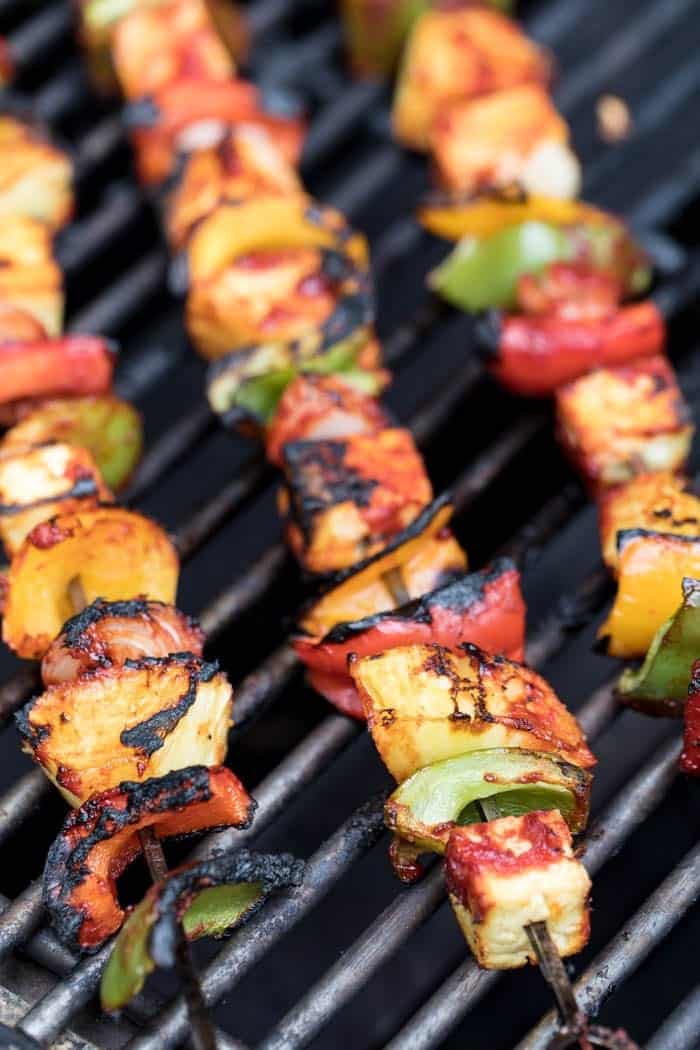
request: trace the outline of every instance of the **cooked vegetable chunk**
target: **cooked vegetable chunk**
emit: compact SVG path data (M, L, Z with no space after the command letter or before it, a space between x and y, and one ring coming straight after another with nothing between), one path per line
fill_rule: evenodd
M470 194L433 193L418 210L418 220L430 233L457 242L465 237L487 238L512 226L532 221L561 227L590 225L607 222L611 217L599 208L581 201L526 193L520 186L492 187Z
M168 83L145 100L136 100L127 111L127 119L131 128L138 173L145 185L161 183L173 173L179 156L210 147L223 139L229 127L243 123L263 127L271 134L286 153L299 149L304 135L304 125L298 113L291 115L268 112L257 89L249 82L233 78L223 81L207 80L187 75Z
M280 142L264 127L244 124L228 130L220 142L208 148L195 151L187 159L176 187L169 197L166 216L168 239L175 248L183 248L196 224L204 219L222 202L243 202L253 197L303 195L303 188L294 166L298 163L301 141Z
M41 221L21 215L6 215L2 221L2 240L0 244L0 307L24 312L34 318L49 336L58 336L62 328L63 306L62 274L53 257L51 229ZM3 384L2 397L6 397Z
M547 82L551 67L546 56L514 23L496 12L480 7L462 7L454 10L426 12L416 23L408 43L401 67L393 111L394 133L401 142L416 149L428 149L433 129L450 102L487 94L527 82Z
M289 383L280 399L266 435L266 457L278 467L282 466L284 447L289 443L301 440L314 440L345 439L358 434L374 434L390 425L389 417L375 398L358 390L339 375L318 375L308 374L299 376Z
M490 807L496 809L499 817L518 816L531 811L558 810L574 834L583 830L587 824L592 775L577 766L545 754L513 748L500 748L473 752L426 766L404 781L388 800L385 809L385 822L390 829L422 850L444 852L454 826L478 823L484 820L478 802L488 798Z
M604 561L613 573L617 573L619 557L617 539L619 531L639 529L651 532L668 531L676 535L695 537L700 535L700 500L690 489L687 479L668 470L640 475L625 484L607 489L602 493L599 504L600 537Z
M700 661L696 661L693 666L685 712L683 747L680 763L681 771L688 775L696 777L700 776Z
M675 715L681 713L686 701L694 663L700 650L700 580L685 577L682 582L682 603L672 618L664 623L657 631L642 665L638 670L627 668L623 673L618 683L618 695L623 702L648 714Z
M150 889L142 901L127 918L118 936L101 982L101 1001L104 1010L119 1010L142 989L146 977L157 967L174 967L178 932L177 927L180 919L188 940L193 940L208 936L223 937L255 913L269 894L300 885L303 878L305 864L288 854L260 854L243 849L214 856L210 859L178 868Z
M525 606L520 589L519 575L510 559L498 559L488 570L462 575L401 607L377 613L356 621L338 623L320 639L300 635L294 639L295 650L307 668L310 683L344 712L364 719L364 711L347 666L350 653L363 657L401 646L434 642L453 649L465 642L472 642L494 653L501 653L513 659L522 659L525 633ZM410 571L403 570L404 578L410 580Z
M224 81L233 76L234 67L230 57L215 29L203 0L169 0L154 7L138 5L117 22L112 35L111 56L122 93L130 100L148 95L182 76L214 81Z
M0 390L0 406L29 398L60 397L103 393L109 390L112 381L115 359L115 346L99 337L85 336L69 336L61 339L40 339L36 341L0 341L0 368L3 380ZM3 322L0 315L0 331Z
M288 443L282 452L286 486L280 493L280 512L287 521L287 537L294 554L310 573L323 573L348 567L382 550L388 541L412 522L432 497L432 489L421 457L408 430L392 427L371 435L357 434L342 440L309 440Z
M43 403L9 431L0 444L0 455L18 445L36 445L50 441L61 442L88 449L94 458L106 485L114 492L126 485L140 458L143 441L143 431L140 414L129 403L112 396L90 397L51 400Z
M599 630L598 637L606 642L609 655L622 658L644 658L659 628L674 615L678 607L683 577L700 577L700 535L680 535L632 528L617 533L618 567L618 589L614 604L606 620Z
M74 581L79 582L82 597L88 605L100 596L109 601L141 596L168 603L174 603L178 577L178 558L170 539L154 522L134 512L115 507L102 507L72 515L59 516L38 526L31 532L14 558L7 574L2 638L21 658L40 659L75 609L70 588Z
M446 876L452 904L459 923L480 966L489 969L512 969L537 961L526 932L527 924L545 921L560 955L565 957L581 950L588 941L590 924L588 899L591 883L586 870L573 854L570 831L558 812L534 812L518 817L508 817L453 830L447 848Z
M68 221L73 209L72 180L72 165L68 156L49 142L37 126L7 115L0 115L0 218L3 222L3 241L5 234L5 220L21 216L41 221L51 230L57 230Z
M240 204L222 204L199 225L188 244L190 287L186 310L188 331L199 352L210 359L255 343L286 343L311 339L313 350L324 344L339 327L342 339L348 338L346 312L357 304L355 327L367 326L373 318L366 282L367 250L365 240L352 232L341 215L331 209L316 209L306 199L263 197Z
M224 760L233 699L230 685L215 663L206 663L190 653L179 653L164 657L147 657L119 666L100 668L77 679L48 687L43 694L29 701L16 718L25 751L33 757L71 805L79 805L96 792L104 791L123 779L140 781L191 765L214 765Z
M569 198L578 196L581 178L579 163L569 144L569 128L554 106L546 90L535 84L528 84L475 99L456 101L444 107L434 121L430 141L440 181L450 192L467 193L516 183L529 193L543 196Z
M559 389L556 395L557 424L560 439L570 457L594 489L628 481L639 474L655 471L673 471L681 468L687 457L694 429L689 410L678 384L672 367L665 356L657 355L617 367L601 368Z
M71 514L97 507L100 502L111 501L112 497L91 454L87 449L67 444L53 443L34 447L30 445L0 446L0 538L7 554L11 557L17 553L28 534L37 526L58 514Z
M540 397L555 394L558 388L602 366L615 366L660 353L665 346L665 325L661 315L653 303L647 302L613 309L601 316L588 319L580 317L569 318L545 313L540 315L514 314L503 317L489 333L489 351L496 350L488 365L499 382L518 395Z
M70 813L49 852L44 873L44 903L58 938L73 950L94 951L123 924L125 913L117 900L116 880L141 852L138 831L151 825L159 839L183 836L202 830L228 826L245 827L252 821L255 805L236 776L224 767L193 766L171 772L165 776L136 783L125 782L90 798L77 810Z
M204 635L196 621L182 613L172 605L141 599L111 602L98 599L64 624L60 634L47 651L42 662L42 679L46 687L70 681L85 673L123 665L127 662L150 657L162 657L185 652L201 656L204 644Z
M456 653L438 645L412 645L352 661L350 670L362 700L372 738L386 767L399 783L424 766L473 751L503 747L554 753L571 763L587 769L595 763L581 728L544 679L530 669L499 656L492 656L475 645L463 644Z

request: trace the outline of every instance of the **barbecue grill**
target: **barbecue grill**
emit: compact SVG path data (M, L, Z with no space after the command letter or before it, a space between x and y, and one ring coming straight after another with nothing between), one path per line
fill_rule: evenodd
M181 607L199 613L214 655L238 685L230 761L260 802L254 827L207 839L198 849L252 842L310 858L302 887L273 901L225 944L196 949L223 1048L380 1047L545 1048L554 1026L545 987L534 970L507 975L477 970L448 912L437 867L412 889L398 889L386 859L381 804L389 782L366 735L308 690L284 641L285 623L303 596L279 537L270 470L244 441L220 431L204 405L202 367L185 343L180 305L168 291L167 259L153 205L136 186L118 109L94 98L73 43L68 0L0 0L0 32L8 32L21 72L17 86L75 150L80 213L59 240L59 259L67 275L70 329L118 336L124 344L117 389L143 410L150 450L126 497L173 530L184 562ZM530 629L528 657L576 711L600 758L585 858L595 876L593 940L576 964L581 1005L607 1025L623 1024L651 1050L687 1050L700 1045L700 988L694 988L695 949L700 931L699 787L677 776L679 725L618 711L611 695L616 666L590 648L612 590L600 565L595 515L555 445L547 411L511 399L485 377L475 349L473 321L432 302L423 280L441 250L410 218L427 183L425 164L391 143L385 87L350 81L342 65L340 28L332 5L322 0L251 0L249 11L255 34L254 80L271 88L294 88L312 114L302 176L313 195L340 207L370 236L378 288L379 331L397 378L387 400L423 446L436 490L449 485L456 495L456 530L476 567L503 550L522 560ZM520 4L527 32L555 51L561 72L555 99L570 122L585 171L584 196L625 216L646 235L671 323L671 352L686 396L700 417L695 299L700 288L700 156L693 117L700 99L700 9L690 0L622 4L551 1ZM3 727L0 779L0 1017L47 1045L55 1038L148 1050L176 1046L188 1033L176 986L161 974L118 1022L101 1019L93 1001L106 951L77 962L44 926L37 880L62 812L45 779L18 751L8 717L33 687L33 675L0 654L0 711ZM594 103L604 90L622 95L634 116L632 135L620 145L604 145L595 132ZM137 900L139 872L129 876Z

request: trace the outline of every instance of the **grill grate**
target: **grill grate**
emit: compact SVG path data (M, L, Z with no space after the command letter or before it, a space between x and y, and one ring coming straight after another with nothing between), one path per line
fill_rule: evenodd
M217 432L201 403L201 368L184 346L178 308L165 295L166 260L149 210L131 180L119 115L91 99L71 47L68 2L22 4L0 0L0 29L11 29L24 89L74 146L83 209L58 249L68 276L71 329L120 334L127 347L118 386L144 410L151 448L128 497L176 527L185 567L181 604L199 610L214 653L239 684L231 763L255 789L260 805L254 828L209 839L235 845L257 837L310 855L306 883L296 895L272 902L204 966L204 984L210 1000L231 999L215 1013L218 1023L261 1048L329 1047L342 1038L355 1047L423 1048L465 1044L459 1024L469 1012L469 1043L476 1047L545 1047L548 1021L525 1037L547 1000L525 972L512 977L479 972L445 918L437 868L419 886L396 893L379 840L382 802L359 803L385 780L361 731L304 690L278 624L299 598L277 536L266 467L244 445ZM322 0L251 0L251 16L261 35L256 79L295 85L312 105L313 117L303 174L311 190L344 210L371 234L387 359L400 370L389 400L425 444L432 476L455 486L458 530L476 565L504 546L525 558L524 587L532 618L529 654L577 710L601 757L586 861L597 872L594 938L579 985L583 1003L594 1011L614 990L610 1019L625 1023L656 1050L700 1045L700 1001L691 986L698 917L697 796L676 778L677 728L615 710L608 663L589 653L593 625L610 594L600 570L594 517L555 449L546 419L486 384L474 354L471 322L428 301L422 280L437 251L407 217L426 180L422 164L390 144L384 89L348 82L341 72L339 28ZM700 153L695 147L692 116L700 94L700 19L691 0L620 4L523 3L528 31L556 50L563 70L556 99L572 122L586 175L585 194L644 225L672 228L685 247L663 238L656 241L682 385L695 408L700 407L691 309L700 285L696 208ZM46 989L45 970L63 979L31 1009L25 1030L46 1041L70 1025L95 992L104 953L77 964L42 925L36 877L60 817L39 771L25 772L11 728L4 734L0 843L5 859L23 854L21 870L0 873L0 952L11 984L10 950L20 948L38 965L41 979L15 986L31 1000ZM126 1022L79 1025L99 1043L154 1050L176 1045L187 1031L181 1002L159 1008L172 990L166 983L154 999L139 999ZM592 103L603 89L625 95L635 118L633 138L613 150L595 140ZM6 719L32 687L33 676L1 657L0 720ZM222 1034L226 1050L244 1045Z

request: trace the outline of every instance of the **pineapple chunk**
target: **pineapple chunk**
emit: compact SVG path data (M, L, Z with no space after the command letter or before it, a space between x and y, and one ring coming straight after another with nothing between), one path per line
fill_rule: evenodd
M446 876L451 902L462 930L480 966L489 969L513 969L537 961L526 931L528 924L544 921L561 956L568 956L582 950L588 941L590 925L588 900L591 882L585 867L574 857L570 831L558 811L531 812L519 817L508 817L452 830L447 849Z
M9 116L0 116L0 218L4 223L9 218L23 216L44 222L52 231L58 229L68 221L73 209L72 180L72 165L67 155L45 140L34 127Z
M0 246L0 308L4 313L11 309L28 314L37 321L49 336L59 336L62 327L63 305L62 274L53 257L50 229L40 221L20 215L2 217L2 242Z
M218 665L204 662L192 654L181 653L162 658L149 657L126 665L97 670L78 679L49 687L44 693L28 702L16 718L25 751L32 756L72 806L77 806L94 794L114 787L124 780L141 781L192 765L214 766L224 760L231 721L232 689L224 674L218 672Z
M687 458L694 430L689 410L678 384L672 367L664 355L656 355L628 365L598 369L558 390L556 397L557 424L560 438L570 457L593 487L608 486L626 482L639 474L680 469Z
M458 653L436 645L411 645L350 662L351 672L363 704L372 738L386 767L399 783L424 766L474 750L504 747L556 753L568 762L586 768L595 763L578 723L542 678L529 668L501 657L490 655L473 645L464 645Z

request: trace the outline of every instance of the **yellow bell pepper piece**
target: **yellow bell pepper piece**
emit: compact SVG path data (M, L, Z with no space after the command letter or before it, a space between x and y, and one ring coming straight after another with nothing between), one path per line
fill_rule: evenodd
M457 198L453 202L435 203L428 202L419 209L418 220L425 229L438 236L454 241L470 236L480 239L488 237L508 227L528 221L535 221L564 226L585 223L602 223L610 220L604 211L580 201L534 195L514 195L505 193L482 193L466 198Z

